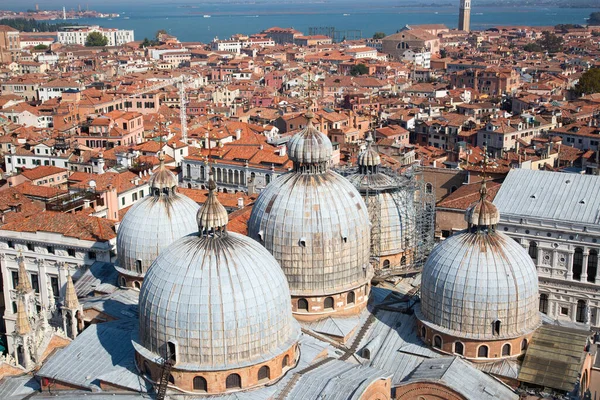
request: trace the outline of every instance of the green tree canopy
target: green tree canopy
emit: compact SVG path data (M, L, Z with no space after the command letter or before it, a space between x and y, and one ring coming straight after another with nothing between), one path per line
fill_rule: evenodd
M528 44L524 46L524 50L528 52L541 52L545 50L537 43L528 43Z
M584 73L580 78L573 91L578 95L586 95L596 93L600 93L600 68L592 68Z
M562 51L563 39L560 37L548 31L543 31L543 37L537 41L537 44L541 46L543 50L549 53L556 53Z
M39 44L34 47L35 50L47 50L48 48L48 46L43 44Z
M99 47L106 46L108 43L108 38L101 33L99 32L91 32L88 36L86 40L85 45L87 47Z
M53 32L58 31L62 26L67 26L78 25L73 23L59 23L55 24L39 21L33 19L19 18L8 18L4 19L0 19L0 25L6 25L14 28L20 31L25 32Z
M141 48L148 47L157 46L160 44L158 40L149 40L148 38L144 38L144 40L140 43L139 47Z
M589 18L588 21L588 25L600 25L600 12L594 12L592 13L591 13Z
M361 63L362 64L357 64L352 67L350 71L350 74L353 76L363 75L368 74L369 70L367 66L366 65Z
M387 35L383 32L377 32L373 35L373 39L382 39Z

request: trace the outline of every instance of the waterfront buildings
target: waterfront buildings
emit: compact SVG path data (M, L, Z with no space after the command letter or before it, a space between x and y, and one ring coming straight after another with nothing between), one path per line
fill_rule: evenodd
M66 27L57 33L57 42L65 44L76 44L84 46L86 42L88 35L93 32L98 32L105 36L108 41L107 46L120 46L126 43L133 42L134 40L134 30L122 30L111 28L105 28L98 26L90 26L86 27L74 26L72 27Z

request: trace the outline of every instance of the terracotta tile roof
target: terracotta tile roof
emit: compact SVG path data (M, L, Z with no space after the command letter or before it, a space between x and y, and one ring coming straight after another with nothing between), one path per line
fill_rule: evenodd
M59 196L66 195L69 191L54 187L40 186L31 184L31 182L26 182L14 187L14 188L24 195L40 199L52 199Z
M60 234L69 237L73 237L82 240L105 242L116 237L114 222L105 219L78 214L71 214L56 212L44 211L19 220L11 222L2 226L2 230L21 232L48 232Z
M42 178L48 176L58 174L62 172L67 172L66 169L53 166L39 166L32 169L26 169L21 172L23 176L30 180L34 180Z
M474 183L460 186L457 190L449 195L444 199L437 203L437 208L448 208L452 209L465 210L472 204L480 198L480 195L479 191L481 187L481 183ZM492 202L501 186L500 182L488 181L486 184L487 188L488 200Z
M237 193L225 193L219 192L217 195L220 203L226 208L233 209L238 207L238 199L241 198L244 200L244 204L248 204L254 202L258 197L258 195L251 195L249 196L244 193L239 192ZM193 189L183 188L179 188L178 191L182 194L188 197L196 202L201 205L205 202L208 195L208 190Z
M235 211L229 215L229 222L226 228L230 231L245 235L249 234L248 233L248 223L252 210L253 204L249 204L241 209Z

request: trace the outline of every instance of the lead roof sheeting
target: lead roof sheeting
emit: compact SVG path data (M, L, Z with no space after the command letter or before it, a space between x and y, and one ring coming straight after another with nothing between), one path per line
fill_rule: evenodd
M0 399L7 400L14 400L21 399L32 394L34 392L39 390L40 388L39 382L34 378L29 375L23 375L25 376L13 377L5 377L0 384Z
M512 216L521 216L525 218L535 218L585 224L600 227L600 176L584 175L521 169L511 169L494 200L494 204L498 207L501 217Z
M511 359L504 359L500 361L491 362L487 363L473 363L472 365L476 368L480 370L489 374L517 379L519 372L520 368L520 364L517 360Z
M458 357L441 357L443 358L425 360L411 375L406 383L422 381L440 381L448 387L463 395L467 400L495 400L499 399L506 400L518 399L519 396L502 383L482 372Z
M138 379L138 374L134 364L134 352L130 337L132 332L138 329L137 322L134 318L133 320L122 320L92 325L85 330L68 346L59 351L47 361L38 372L37 375L81 387L96 389L99 385L99 378L110 374L112 384L143 392L147 391L144 380Z
M584 350L588 337L588 332L550 325L544 325L535 332L529 345L522 364L518 379L521 381L566 391L572 391L578 379L584 359Z
M97 261L93 263L91 267L82 274L77 280L74 285L78 298L89 296L92 292L112 293L117 290L117 285L118 273L112 264Z
M138 319L138 292L131 290L120 290L116 292L108 295L93 297L88 297L80 300L84 310L93 309L114 317L117 319Z
M341 337L344 337L353 331L359 325L359 317L337 318L328 317L326 318L315 322L304 324L305 327L319 333Z

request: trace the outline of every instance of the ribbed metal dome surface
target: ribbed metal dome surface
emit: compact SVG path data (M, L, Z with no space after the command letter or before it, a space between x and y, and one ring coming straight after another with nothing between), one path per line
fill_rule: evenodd
M136 264L136 260L141 260L142 275L144 274L162 250L179 238L198 231L196 217L199 207L197 203L182 194L172 193L168 195L162 194L158 196L150 195L135 203L125 215L117 231L117 247L118 267L136 274L138 270Z
M227 233L219 236L193 234L180 239L163 251L150 268L142 286L139 300L140 322L139 342L136 346L137 352L150 359L164 355L168 340L177 344L177 361L176 368L195 371L224 370L251 365L269 360L289 349L298 338L300 330L292 316L289 289L286 279L276 260L259 244L245 236L234 233Z
M535 267L530 257L522 246L501 232L480 230L472 232L466 231L453 235L436 246L427 260L422 274L420 315L423 322L435 324L437 330L459 337L494 340L503 338L516 337L530 332L540 325L538 283L538 279ZM495 320L501 321L500 335L494 335L492 327Z
M289 159L296 163L301 164L322 163L331 161L333 148L331 142L327 136L320 132L310 123L307 127L297 134L293 136L287 144L287 151Z
M375 166L381 164L381 158L378 152L368 145L366 149L358 155L357 161L359 166Z
M290 172L277 178L262 191L254 205L248 225L249 235L264 245L277 259L286 275L293 295L312 295L327 294L351 288L367 281L370 241L370 226L367 209L359 193L349 181L335 172L329 170L320 174Z

